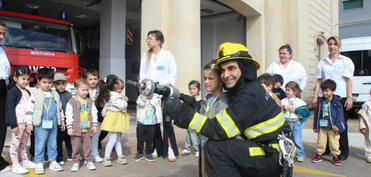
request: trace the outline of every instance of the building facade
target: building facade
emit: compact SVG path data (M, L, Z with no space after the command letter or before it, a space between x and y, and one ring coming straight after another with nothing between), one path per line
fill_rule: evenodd
M360 37L371 36L371 1L367 0L339 0L339 32L340 38L344 39L351 38Z
M252 0L220 0L219 2L233 9L245 18L245 34L241 40L245 42L253 57L260 62L261 68L259 74L264 73L267 67L273 62L279 60L278 55L278 48L282 45L287 43L291 45L293 49L293 59L299 62L305 67L308 77L308 82L302 96L307 102L312 99L315 80L317 62L327 54L326 38L332 35L338 35L338 0L276 0L272 1ZM184 1L162 0L143 0L142 5L141 36L145 36L148 31L154 29L159 29L164 32L167 41L164 47L172 52L175 57L178 68L178 77L177 86L182 92L187 92L187 84L191 79L201 80L201 64L210 58L202 58L201 54L204 47L201 46L202 40L201 31L200 4L200 0ZM144 53L147 48L145 41L141 41L141 53ZM216 50L209 51L214 59L216 56ZM216 48L219 44L210 43Z

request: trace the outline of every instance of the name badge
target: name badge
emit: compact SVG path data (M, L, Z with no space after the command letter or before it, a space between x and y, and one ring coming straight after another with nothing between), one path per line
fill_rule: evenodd
M52 129L53 127L53 121L51 120L43 120L42 123L42 128L47 129Z
M158 66L157 65L156 70L164 70L164 66Z
M328 120L320 119L320 123L319 121L320 125L320 127L327 127L328 125Z
M289 71L288 70L287 75L293 75L295 73L292 69L291 71Z
M90 122L88 121L81 121L81 129L89 129L90 127Z

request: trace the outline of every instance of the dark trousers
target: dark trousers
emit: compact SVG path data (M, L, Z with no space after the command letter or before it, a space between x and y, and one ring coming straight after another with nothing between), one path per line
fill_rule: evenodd
M344 113L345 127L345 131L341 133L340 134L340 138L339 142L340 146L341 156L348 157L349 153L348 135L348 125L347 123L350 112L351 111L346 111L345 106L344 109ZM344 105L346 98L342 98L342 104Z
M156 124L154 125L155 129L153 140L153 150L152 150L153 152L155 148L157 152L157 154L159 157L163 155L162 146L163 146L161 130L160 124Z
M146 142L145 153L147 154L151 154L152 152L152 146L155 129L155 126L153 125L144 125L140 123L137 123L136 133L137 137L137 153L139 154L143 154L144 148L144 142Z
M170 140L170 144L175 156L178 156L179 154L177 145L176 140L176 139L173 126L171 122L164 121L163 124L163 144L162 148L163 146L162 152L163 150L163 157L166 157L168 152L168 140Z
M107 136L108 132L103 130L101 130L101 132L99 136L98 147L100 150L101 146L101 141Z
M222 141L216 141L208 140L205 145L205 163L208 177L279 177L282 172L282 168L279 163L279 152L274 150L270 152L265 151L265 155L258 155L254 156L252 153L250 156L250 147L259 147L259 145L251 141L234 139L230 139Z
M59 128L58 130L57 141L57 149L58 153L57 160L58 162L63 160L63 149L62 145L64 140L66 146L67 152L68 157L72 157L72 149L70 136L67 134L67 130L63 131L62 132Z
M6 136L6 132L7 128L6 126L5 111L5 106L6 96L7 90L5 80L0 80L0 170L4 169L5 167L9 165L2 157L1 155L3 150L4 145Z

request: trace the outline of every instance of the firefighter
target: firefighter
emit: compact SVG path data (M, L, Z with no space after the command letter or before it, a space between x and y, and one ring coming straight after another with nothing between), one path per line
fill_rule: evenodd
M277 144L277 136L281 131L285 121L281 109L272 98L257 81L257 71L260 66L258 62L254 60L245 46L237 43L227 43L220 45L217 55L217 61L214 67L219 73L224 84L224 88L229 95L230 103L228 108L223 110L213 118L209 118L199 113L188 104L182 102L178 99L174 98L166 98L164 105L164 113L171 116L178 127L194 130L210 139L205 145L206 167L208 176L219 177L276 177L280 176L282 169L279 163L279 148Z

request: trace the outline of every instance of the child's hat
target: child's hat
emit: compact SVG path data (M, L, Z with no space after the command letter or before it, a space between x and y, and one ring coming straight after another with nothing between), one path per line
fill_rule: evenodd
M60 73L56 73L54 76L54 81L53 79L54 83L56 81L60 81L61 80L62 81L66 81L66 76L64 74Z

